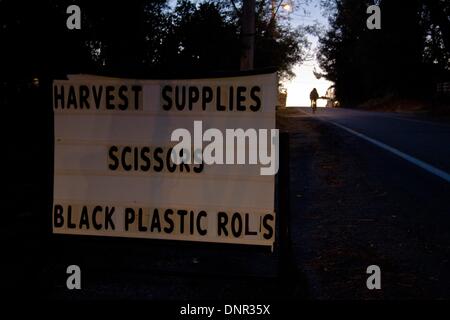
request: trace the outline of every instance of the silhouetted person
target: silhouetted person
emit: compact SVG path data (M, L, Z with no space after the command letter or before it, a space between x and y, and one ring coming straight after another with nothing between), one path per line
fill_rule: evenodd
M313 89L310 93L311 106L312 108L313 113L315 113L317 105L317 100L319 97L319 95L316 89L317 88L313 88Z

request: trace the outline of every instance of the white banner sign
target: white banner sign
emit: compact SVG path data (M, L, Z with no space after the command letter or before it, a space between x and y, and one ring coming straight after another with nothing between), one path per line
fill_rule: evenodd
M275 108L277 97L277 74L267 74L230 78L184 80L136 80L77 75L53 82L53 105L55 120L53 233L65 234L110 236L265 245L272 246L275 237L274 178L277 168L277 152L274 148ZM176 146L182 142L193 146L184 151L193 151L188 161L177 163L174 158ZM191 140L179 136L180 131L190 133ZM200 158L195 156L200 147Z

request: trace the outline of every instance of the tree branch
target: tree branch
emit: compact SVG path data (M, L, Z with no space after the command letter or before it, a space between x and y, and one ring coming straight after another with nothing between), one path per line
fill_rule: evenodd
M240 16L241 14L241 13L237 7L235 2L234 0L230 0L231 3L237 15Z

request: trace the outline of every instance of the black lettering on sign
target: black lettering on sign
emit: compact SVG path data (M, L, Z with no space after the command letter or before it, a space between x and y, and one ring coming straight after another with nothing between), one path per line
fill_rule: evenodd
M72 107L75 109L77 109L77 99L74 86L71 85L69 88L68 98L67 107L68 109Z
M192 110L193 108L193 104L197 102L198 102L199 98L199 89L196 87L189 87L189 110Z
M105 211L105 229L107 230L111 227L112 230L115 230L115 226L113 222L112 215L113 215L115 211L115 207L111 207L106 206Z
M124 226L122 231L129 232L173 234L174 237L184 235L197 236L206 236L208 233L208 213L204 210L160 208L141 208L125 207L123 212ZM53 210L53 224L54 228L58 228L65 227L69 229L75 229L83 231L98 230L115 230L114 220L113 217L115 210L115 206L89 205L67 205L55 204ZM259 230L252 229L250 225L251 213L231 212L219 211L217 214L217 235L220 237L236 239L246 236L251 236L254 240L259 239L271 240L274 235L274 215L270 213L260 216L260 225Z
M207 235L207 229L203 229L201 225L201 222L202 218L206 218L207 217L207 213L203 210L199 212L197 216L197 223L196 221L197 231L198 233L203 236Z
M237 110L240 111L245 111L246 109L246 107L244 103L246 99L245 95L244 95L246 91L246 87L240 86L238 86L237 89Z
M207 86L206 86L202 88L202 110L204 111L206 110L206 106L207 104L212 102L213 100L213 91L211 87Z
M174 148L170 148L166 155L166 162L167 170L172 173L176 171L177 167L177 165L173 164L172 160L171 159L171 153L173 149Z
M242 234L242 219L241 215L237 212L235 212L232 217L231 222L231 228L233 236L237 238Z
M129 231L129 226L134 223L135 219L135 211L131 208L126 208L125 211L125 231Z
M233 111L234 105L234 88L232 85L229 89L229 98L228 96L229 102L229 110L232 111ZM239 101L238 99L238 105L236 106L239 106ZM239 87L238 88L239 90Z
M103 208L100 206L95 206L92 213L92 222L94 229L99 230L103 229L102 228L102 223L98 223L97 214L102 212Z
M227 212L218 212L218 235L221 236L223 232L224 236L228 236L227 224L228 222L228 217L226 213Z
M142 208L139 208L138 213L138 231L143 232L143 231L147 231L147 227L143 225L143 212Z
M263 235L264 239L266 239L268 240L272 238L273 234L273 228L269 223L269 221L273 221L274 219L273 215L271 214L266 214L263 218L263 226L265 229L265 231Z
M188 210L177 210L177 214L179 215L180 219L180 225L179 223L180 229L180 233L183 234L184 232L184 219L188 212L186 211Z
M136 85L128 86L124 84L120 85L93 85L82 84L78 85L53 85L53 91L54 109L70 109L89 110L91 107L90 100L94 105L96 110L115 110L119 111L132 110L138 110L142 109L142 86Z
M106 86L105 91L106 89L106 109L111 110L113 110L115 107L114 103L113 105L114 97L114 93L113 95L114 87L115 86Z
M159 147L156 147L154 151L154 158L155 160L158 164L158 166L153 166L153 170L156 172L160 172L162 171L164 167L164 163L161 157L159 155L163 153L163 149Z
M126 110L128 107L128 97L126 94L127 90L128 90L127 86L123 85L121 86L120 87L118 93L119 97L122 101L122 103L118 104L118 108L121 110Z
M100 109L102 96L103 90L103 86L92 86L92 89L95 106L98 111Z
M110 170L117 170L119 167L119 160L116 155L116 154L118 151L118 147L116 146L111 146L109 149L109 159L113 161L113 163L109 163L108 167L109 167Z
M152 218L151 223L150 231L152 232L156 229L158 233L161 232L161 223L158 209L154 209Z
M139 110L141 107L142 103L140 98L141 96L142 91L142 87L143 86L135 85L131 87L131 88L134 93L134 106L135 110Z
M72 222L72 206L69 205L68 207L67 218L67 227L70 229L74 229L76 228L76 224Z
M122 163L122 168L123 166L124 170L128 171L132 170L132 166L128 164L127 165L126 159L127 161L127 153L131 153L131 147L127 146L123 148L121 159Z
M194 233L194 212L191 210L189 213L189 219L190 217L189 226L189 230L191 235L195 234Z
M144 163L144 165L141 164L140 169L142 171L146 171L150 170L151 166L151 162L148 154L150 153L150 148L148 147L143 147L141 150L140 156Z
M67 205L67 210L61 205L55 205L53 219L55 228L63 227L65 220L67 221L67 228L71 229L90 230L92 227L96 230L109 230L107 229L115 230L115 226L113 220L113 215L115 211L115 206L109 207L110 206L103 207L99 205L92 206L86 205L81 206L77 205ZM67 220L63 217L65 212Z
M204 167L204 163L202 162L196 166L194 166L193 170L195 173L199 173L202 172Z
M197 86L174 85L174 86L168 85L161 86L161 109L167 111L171 110L178 111L244 111L248 111L255 112L260 110L262 105L261 96L261 88L258 86L227 85L217 86L212 87L207 85Z
M167 209L164 214L164 218L165 222L169 224L169 227L165 227L164 230L167 233L172 233L174 229L174 223L172 218L171 217L173 214L173 210L171 209Z
M261 106L261 98L256 94L261 92L261 88L258 86L254 86L256 87L252 87L250 93L250 97L253 99L254 103L253 105L250 105L250 110L255 112L260 110Z
M57 109L59 108L64 109L65 105L65 99L64 90L64 86L61 85L61 86L54 85L53 88L54 97L53 95L54 104L54 108ZM58 91L58 87L60 88Z
M186 100L186 87L184 86L181 87L181 90L179 86L176 86L175 89L175 105L178 110L183 110L185 106Z
M83 226L85 226L88 231L89 229L89 217L88 210L86 206L83 206L80 218L79 225L79 229L83 229Z
M217 111L224 111L226 110L226 106L222 105L221 102L221 87L218 86L216 89L216 107Z
M83 108L89 109L90 107L88 100L89 96L89 87L85 85L81 85L80 84L79 89L80 108L81 109L85 109Z
M250 228L250 218L249 220L250 216L247 212L245 215L245 235L257 235L257 231L251 231Z
M179 165L180 171L181 172L183 172L185 170L186 172L190 172L190 166L187 164L183 162ZM184 155L184 149L181 149L179 154L181 159L183 159Z
M133 148L134 154L134 170L137 171L139 170L139 159L140 161L139 153L139 149L137 148Z
M57 203L54 207L53 216L53 224L55 228L60 228L64 226L64 219L63 212L64 210L62 206L58 204Z
M168 94L172 92L172 87L168 85L167 85L163 87L162 92L162 99L164 102L162 106L163 109L166 110L170 110L172 107L172 100L170 95Z

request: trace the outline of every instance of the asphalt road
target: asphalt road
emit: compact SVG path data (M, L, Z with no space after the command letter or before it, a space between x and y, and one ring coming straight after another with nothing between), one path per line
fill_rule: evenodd
M313 116L308 108L289 108L279 113L279 128L290 132L291 142L292 237L297 264L307 278L311 297L321 299L417 299L450 298L450 232L450 182L447 177L450 170L450 126L444 122L406 115L338 109L321 109ZM368 290L366 286L366 268L373 264L380 266L382 273L382 290Z
M317 112L314 116L322 120L332 123L337 124L374 139L428 164L447 173L450 173L450 123L446 123L424 119L416 116L381 112L374 112L343 109L319 108ZM303 112L311 114L310 108L298 108Z

